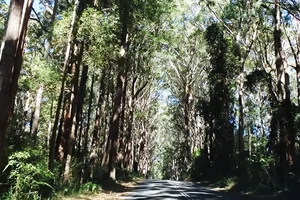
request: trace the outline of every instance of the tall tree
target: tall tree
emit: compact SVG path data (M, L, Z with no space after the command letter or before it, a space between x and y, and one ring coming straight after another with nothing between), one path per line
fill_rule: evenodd
M293 165L295 153L295 142L294 119L292 113L292 109L289 85L290 85L290 78L288 72L288 67L286 58L283 50L282 43L282 30L281 19L282 12L281 14L280 4L279 0L274 0L274 39L275 61L277 76L277 99L279 104L278 109L277 118L279 126L279 139L280 137L279 149L281 176L284 178L283 183L286 184L286 180L288 171L289 171L288 167Z
M121 0L119 3L119 9L121 22L120 43L120 53L118 61L118 68L116 84L116 88L113 107L113 112L112 116L113 116L110 126L109 131L109 143L110 147L109 152L109 160L108 165L109 177L115 180L116 178L116 166L117 162L118 142L119 133L120 113L122 97L123 93L123 89L122 85L125 78L124 75L124 71L126 67L126 54L128 50L129 42L128 28L129 24L131 6L131 0Z
M79 20L83 12L85 4L82 1L78 0L74 3L74 8L72 16L71 24L69 32L67 44L63 66L62 68L63 74L61 82L61 88L60 93L58 99L56 112L55 119L51 136L50 140L49 157L49 169L53 171L53 164L55 156L56 150L60 151L58 145L56 145L58 147L55 147L55 143L56 144L59 144L59 141L63 140L60 135L59 133L57 136L57 127L58 127L63 100L65 87L67 75L69 68L72 52L74 49L74 45L76 33L77 33Z
M10 6L9 13L5 35L3 41L1 45L0 60L0 103L2 106L0 117L0 168L1 170L5 163L4 159L5 143L5 132L8 126L9 121L11 114L13 110L13 104L14 100L17 90L17 83L21 68L23 51L24 49L26 32L32 4L33 0L12 0Z
M208 50L211 57L210 61L212 66L212 69L209 75L210 87L210 108L212 136L214 138L212 146L211 159L213 163L215 171L218 172L217 175L225 176L232 172L232 165L234 140L233 133L233 126L234 120L232 114L232 95L230 91L230 84L229 80L232 80L234 74L233 67L228 58L228 44L221 29L218 24L213 24L207 29L206 36L206 40L209 45Z

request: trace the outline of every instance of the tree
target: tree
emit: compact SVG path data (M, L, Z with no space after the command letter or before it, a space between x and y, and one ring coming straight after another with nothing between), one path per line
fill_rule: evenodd
M282 47L281 34L282 36L281 19L281 14L280 5L278 0L274 0L274 38L275 62L277 74L277 84L276 82L277 90L277 99L279 104L277 112L277 116L280 141L279 145L280 166L283 179L282 181L285 185L288 171L288 167L293 165L295 153L295 142L294 119L292 113L292 108L290 96L290 91L289 87L290 81L289 75L287 72L288 68L287 63Z
M212 24L206 31L206 36L207 43L211 45L208 49L211 57L210 61L212 66L212 69L209 75L210 87L210 110L211 122L210 124L211 132L209 137L215 137L213 141L210 158L213 163L214 169L222 176L229 175L232 171L232 165L234 140L233 131L234 119L232 115L232 101L231 86L229 80L232 80L234 73L234 63L230 63L228 56L228 42L224 37L222 30L217 24Z
M0 102L3 107L0 116L0 170L4 167L5 163L4 159L5 143L5 134L13 108L13 104L14 100L17 90L17 83L21 68L22 60L22 56L24 48L28 22L32 4L33 0L20 0L22 1L13 0L11 2L5 35L1 45L0 60Z
M118 72L116 84L116 90L114 99L113 116L110 126L109 131L109 146L110 144L109 153L109 160L108 165L109 177L115 180L116 178L116 166L117 162L118 142L119 133L120 113L123 90L122 85L125 79L124 72L126 65L126 55L129 45L129 39L128 30L129 22L131 14L131 0L127 0L125 1L120 1L120 7L119 9L121 22L120 43L120 54L118 60Z

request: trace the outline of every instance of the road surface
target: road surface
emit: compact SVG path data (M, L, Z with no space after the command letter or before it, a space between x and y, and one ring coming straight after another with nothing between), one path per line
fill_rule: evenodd
M135 200L218 200L222 199L227 200L240 200L241 198L237 196L233 195L229 195L223 192L214 191L208 188L202 186L198 184L190 182L177 181L163 180L146 180L135 186L135 189L128 193L127 197L122 197L122 199Z

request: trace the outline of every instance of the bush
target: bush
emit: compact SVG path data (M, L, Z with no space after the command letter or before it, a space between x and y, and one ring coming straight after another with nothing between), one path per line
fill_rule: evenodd
M53 178L53 174L47 169L47 165L44 156L45 155L42 149L25 149L25 150L13 153L9 158L8 164L4 170L10 170L9 178L9 182L11 186L8 192L4 197L4 199L16 200L23 199L39 199L42 197L49 196L54 188L49 184Z
M249 158L245 159L241 166L244 172L240 177L240 184L244 187L254 188L255 190L259 190L261 192L267 192L273 190L276 186L276 172L274 172L275 161L272 157L271 155L255 154L254 154Z
M89 192L94 193L98 191L102 190L102 187L98 184L90 182L83 184L80 188L80 192L82 193Z

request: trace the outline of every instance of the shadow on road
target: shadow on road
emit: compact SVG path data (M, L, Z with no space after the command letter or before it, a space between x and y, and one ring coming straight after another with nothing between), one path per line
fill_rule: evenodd
M127 197L123 199L140 200L199 200L217 200L224 199L237 200L241 198L235 196L231 196L225 193L214 191L195 183L189 182L176 181L160 180L147 180L138 184L133 191L129 192Z

